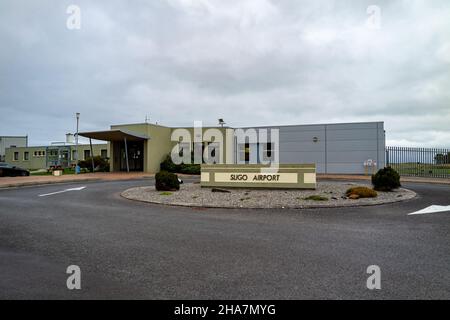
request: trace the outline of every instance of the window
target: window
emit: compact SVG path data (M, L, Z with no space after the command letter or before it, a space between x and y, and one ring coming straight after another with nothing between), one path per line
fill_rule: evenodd
M14 152L14 156L13 160L16 161L20 160L19 159L19 152Z
M210 156L214 158L216 157L216 148L218 153L219 151L219 143L213 142L208 142L208 156Z
M248 143L244 143L246 144L239 144L239 148L238 163L244 163L248 164L250 160L250 144Z
M106 159L107 157L107 149L102 149L101 152L101 158Z
M180 158L184 159L184 155L185 156L189 158L189 153L191 153L191 143L184 142L180 142L178 146L179 150L178 154Z
M245 143L244 148L244 158L246 163L248 163L250 159L250 145L249 143Z
M29 153L30 152L26 151L24 153L23 159L24 161L28 161L29 159Z
M78 159L76 159L77 151L76 150L72 150L72 160L74 161Z
M84 150L84 158L85 160L89 158L90 156L90 150Z
M274 151L274 143L269 142L264 144L263 145L263 156L268 159L271 159L273 151Z

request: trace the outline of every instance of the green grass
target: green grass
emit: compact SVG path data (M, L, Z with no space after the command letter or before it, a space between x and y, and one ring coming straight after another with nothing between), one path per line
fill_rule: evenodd
M30 175L35 176L43 176L52 175L52 172L42 171L44 172L30 172ZM71 168L67 168L63 169L63 175L71 174L75 174L75 170ZM82 169L80 173L84 173L84 171Z
M328 201L328 198L323 196L317 195L313 195L309 196L305 198L303 198L303 200L320 201ZM300 200L302 199L300 198L296 198Z
M392 163L389 165L401 175L426 176L424 177L431 176L446 176L444 175L450 176L450 164L435 165L435 164L411 163Z
M167 196L173 195L172 194L172 192L164 191L165 192L161 192L160 195Z

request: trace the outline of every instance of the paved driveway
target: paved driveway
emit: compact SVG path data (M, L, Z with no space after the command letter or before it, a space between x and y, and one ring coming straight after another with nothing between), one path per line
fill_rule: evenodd
M402 203L372 207L333 209L287 210L251 210L199 209L159 206L130 201L120 198L119 193L126 188L152 184L153 180L94 182L0 190L0 298L125 298L236 299L367 298L371 299L412 298L450 298L450 212L407 217L407 213L432 205L450 205L449 186L411 184L406 186L421 194L420 198ZM73 264L79 265L82 273L82 290L69 292L66 287L66 267ZM374 264L380 266L382 289L373 291L366 289L366 267ZM83 190L54 193L85 186Z

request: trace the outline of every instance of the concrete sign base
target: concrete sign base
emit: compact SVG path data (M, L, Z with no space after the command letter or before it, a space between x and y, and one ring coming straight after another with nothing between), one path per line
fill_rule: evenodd
M283 188L306 189L316 189L316 164L280 164L278 168L272 168L266 165L234 164L218 164L214 165L201 165L201 187L230 187L253 188Z

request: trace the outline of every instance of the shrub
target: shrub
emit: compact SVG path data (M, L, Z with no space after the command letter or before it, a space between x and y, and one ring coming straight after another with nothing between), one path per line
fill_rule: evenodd
M167 156L164 161L160 164L160 170L175 173L181 173L186 174L199 175L201 171L201 169L199 164L180 164L178 165L174 163L173 162L170 155L167 155Z
M321 201L327 201L328 199L328 198L323 196L317 195L312 195L310 196L309 196L305 198L304 199L304 200Z
M377 174L372 175L372 183L374 187L375 190L382 191L392 191L392 190L400 187L401 186L400 181L400 176L395 170L390 167L385 167L385 168L378 170Z
M100 156L94 156L93 158L95 171L102 172L109 172L110 170L110 166L108 160L103 158ZM81 169L86 169L92 172L92 157L87 158L87 159L79 161L78 164L79 165Z
M174 191L179 190L180 186L179 180L177 175L166 171L161 171L155 175L155 184L156 190L161 191Z
M179 172L181 173L195 175L199 175L201 171L201 168L199 164L182 164L181 163Z
M349 188L346 192L346 196L349 197L352 195L356 195L360 198L370 198L377 197L377 193L376 191L372 189L367 187L359 186L360 187L355 187Z
M174 164L173 162L170 155L167 155L165 159L160 165L160 169L161 171L174 172L172 173L178 172L179 168L178 169L179 165Z

